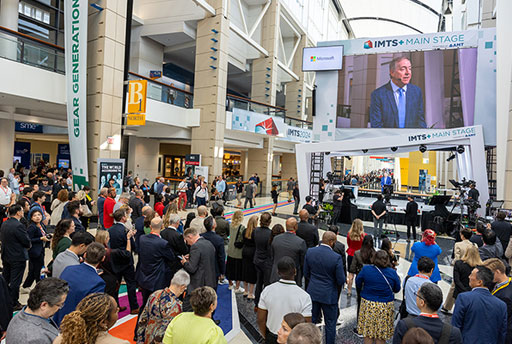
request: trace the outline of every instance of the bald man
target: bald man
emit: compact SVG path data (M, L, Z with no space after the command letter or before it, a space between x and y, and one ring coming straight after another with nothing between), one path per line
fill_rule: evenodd
M338 315L338 287L343 286L346 280L341 256L333 251L333 248L337 238L335 233L327 231L322 235L322 242L319 246L308 249L305 257L304 268L304 272L305 278L309 280L307 291L310 295L313 303L312 314L312 322L316 324L321 322L321 312L323 312L325 319L325 335L327 344L334 344L336 340L336 322Z
M278 270L277 266L279 261L286 256L293 259L297 271L295 278L298 286L302 287L302 282L304 259L307 249L306 242L301 238L296 235L298 224L296 218L291 217L286 220L286 232L277 236L273 239L271 247L272 268L270 283L278 282L279 278Z
M296 234L305 241L308 248L314 247L318 245L319 241L319 236L317 227L312 224L308 222L309 217L309 213L305 208L299 211L300 222L298 225L297 232Z
M141 236L139 243L140 247L138 264L135 276L137 283L141 290L143 298L143 303L139 310L143 310L150 295L155 291L168 287L173 276L170 266L176 259L175 255L168 245L167 241L159 236L162 228L163 222L160 217L156 217L151 221L150 228L151 230L149 234Z

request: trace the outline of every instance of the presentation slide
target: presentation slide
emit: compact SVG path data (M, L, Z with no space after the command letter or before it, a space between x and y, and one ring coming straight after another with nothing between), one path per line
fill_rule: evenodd
M337 70L341 70L343 66L343 46L330 46L328 47L311 47L303 49L303 71L318 71Z

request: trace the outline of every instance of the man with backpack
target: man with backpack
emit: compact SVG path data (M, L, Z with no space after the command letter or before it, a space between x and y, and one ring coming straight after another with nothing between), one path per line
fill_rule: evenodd
M415 327L419 327L425 330L431 336L435 343L442 344L458 344L462 343L462 337L459 329L449 324L442 321L436 312L440 308L443 301L443 295L440 287L433 283L424 283L416 294L416 303L421 312L419 316L415 317L410 316L399 321L395 329L392 344L398 344L402 343L402 339L408 330Z

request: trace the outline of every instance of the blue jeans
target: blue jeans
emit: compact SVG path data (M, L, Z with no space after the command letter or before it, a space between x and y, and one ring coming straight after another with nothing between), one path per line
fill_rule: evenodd
M336 325L338 314L338 304L326 304L314 301L312 303L312 322L316 324L321 322L321 310L324 314L325 328L325 344L335 344L336 338Z

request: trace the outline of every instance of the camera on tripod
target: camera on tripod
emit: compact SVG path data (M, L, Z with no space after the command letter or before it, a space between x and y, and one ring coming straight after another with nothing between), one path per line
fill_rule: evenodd
M472 180L466 180L464 177L461 182L454 180L453 179L449 180L452 185L458 189L471 187L469 185L476 184L476 182Z

